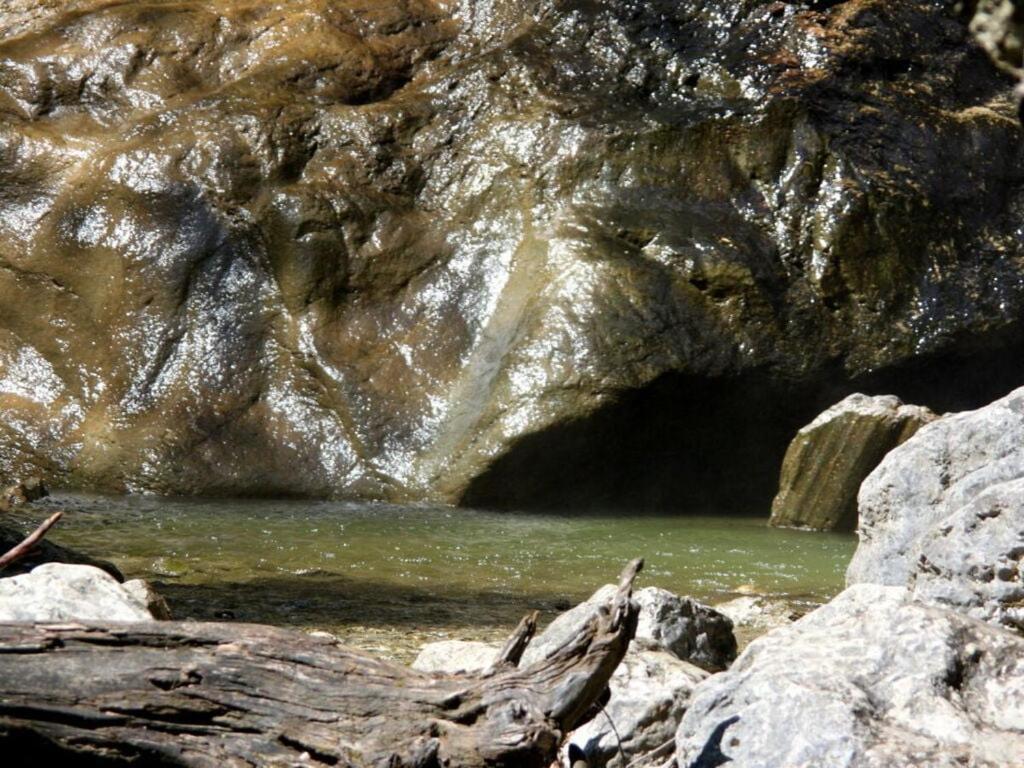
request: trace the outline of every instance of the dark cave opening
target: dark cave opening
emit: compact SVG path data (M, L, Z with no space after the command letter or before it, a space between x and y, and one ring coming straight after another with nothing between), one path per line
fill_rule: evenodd
M980 342L976 338L949 345L944 353L856 379L845 375L840 364L808 381L785 380L761 370L721 379L668 373L642 389L625 392L589 417L526 436L470 484L459 504L479 508L573 512L720 514L767 516L778 485L778 476L785 450L796 431L828 407L851 393L895 394L905 402L927 406L940 413L978 408L1024 384L1024 330L1015 328Z

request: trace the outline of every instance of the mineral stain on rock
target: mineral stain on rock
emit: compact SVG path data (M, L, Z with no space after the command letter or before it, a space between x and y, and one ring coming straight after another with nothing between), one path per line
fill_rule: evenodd
M854 530L857 526L857 494L862 483L890 451L910 438L924 425L935 419L936 415L925 408L903 404L899 399L891 396L869 397L855 393L830 408L798 432L788 448L781 470L780 487L772 506L771 525L801 527L819 530Z
M996 72L952 8L903 0L828 3L523 0L254 3L235 0L16 2L0 14L0 475L42 474L58 483L103 489L201 494L278 494L445 501L494 500L503 483L474 483L525 442L577 423L668 376L708 385L755 373L781 392L794 381L813 388L829 371L842 382L998 336L1017 339L1024 300L1024 147L1010 80Z

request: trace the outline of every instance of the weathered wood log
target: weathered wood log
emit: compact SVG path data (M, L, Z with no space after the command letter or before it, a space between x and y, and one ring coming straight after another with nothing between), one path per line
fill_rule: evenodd
M182 622L157 622L116 626L46 625L0 625L0 750L4 765L81 765L236 766L319 765L412 768L499 766L530 768L551 765L563 736L581 723L601 696L635 633L637 615L630 591L641 561L629 565L614 600L578 635L543 661L521 670L513 666L515 649L498 666L481 675L450 675L423 673L350 652L330 638L256 625ZM523 634L531 634L526 621L508 647L518 649ZM26 755L22 764L8 757Z

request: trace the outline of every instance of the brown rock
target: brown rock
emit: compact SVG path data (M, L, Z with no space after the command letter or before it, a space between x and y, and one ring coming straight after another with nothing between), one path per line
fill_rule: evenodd
M1024 189L1024 145L1009 84L986 61L962 22L939 3L881 0L807 4L596 0L585 7L563 0L402 1L304 0L273 4L215 0L133 3L14 0L0 8L0 475L43 474L64 485L191 494L278 494L459 501L474 481L532 436L582 421L623 394L676 374L703 383L755 371L774 382L817 381L841 362L841 378L889 368L1007 332L1024 314L1019 204ZM518 478L536 475L544 462L529 461Z
M779 490L772 505L771 526L803 527L822 530L855 530L857 522L857 494L861 484L890 451L914 435L920 427L937 417L926 408L904 405L897 397L854 394L829 409L800 431L789 446L782 467Z

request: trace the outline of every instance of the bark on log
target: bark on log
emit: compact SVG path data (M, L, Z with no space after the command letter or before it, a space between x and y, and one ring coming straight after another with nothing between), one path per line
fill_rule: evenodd
M157 622L116 626L44 625L0 625L0 749L5 765L309 766L318 765L412 768L495 766L548 767L564 735L582 722L604 691L636 630L637 611L630 599L632 582L642 563L635 561L624 573L617 597L582 633L541 662L523 670L506 663L480 675L447 675L423 673L350 652L331 639L263 626L219 623ZM13 755L26 755L26 763L9 762Z

